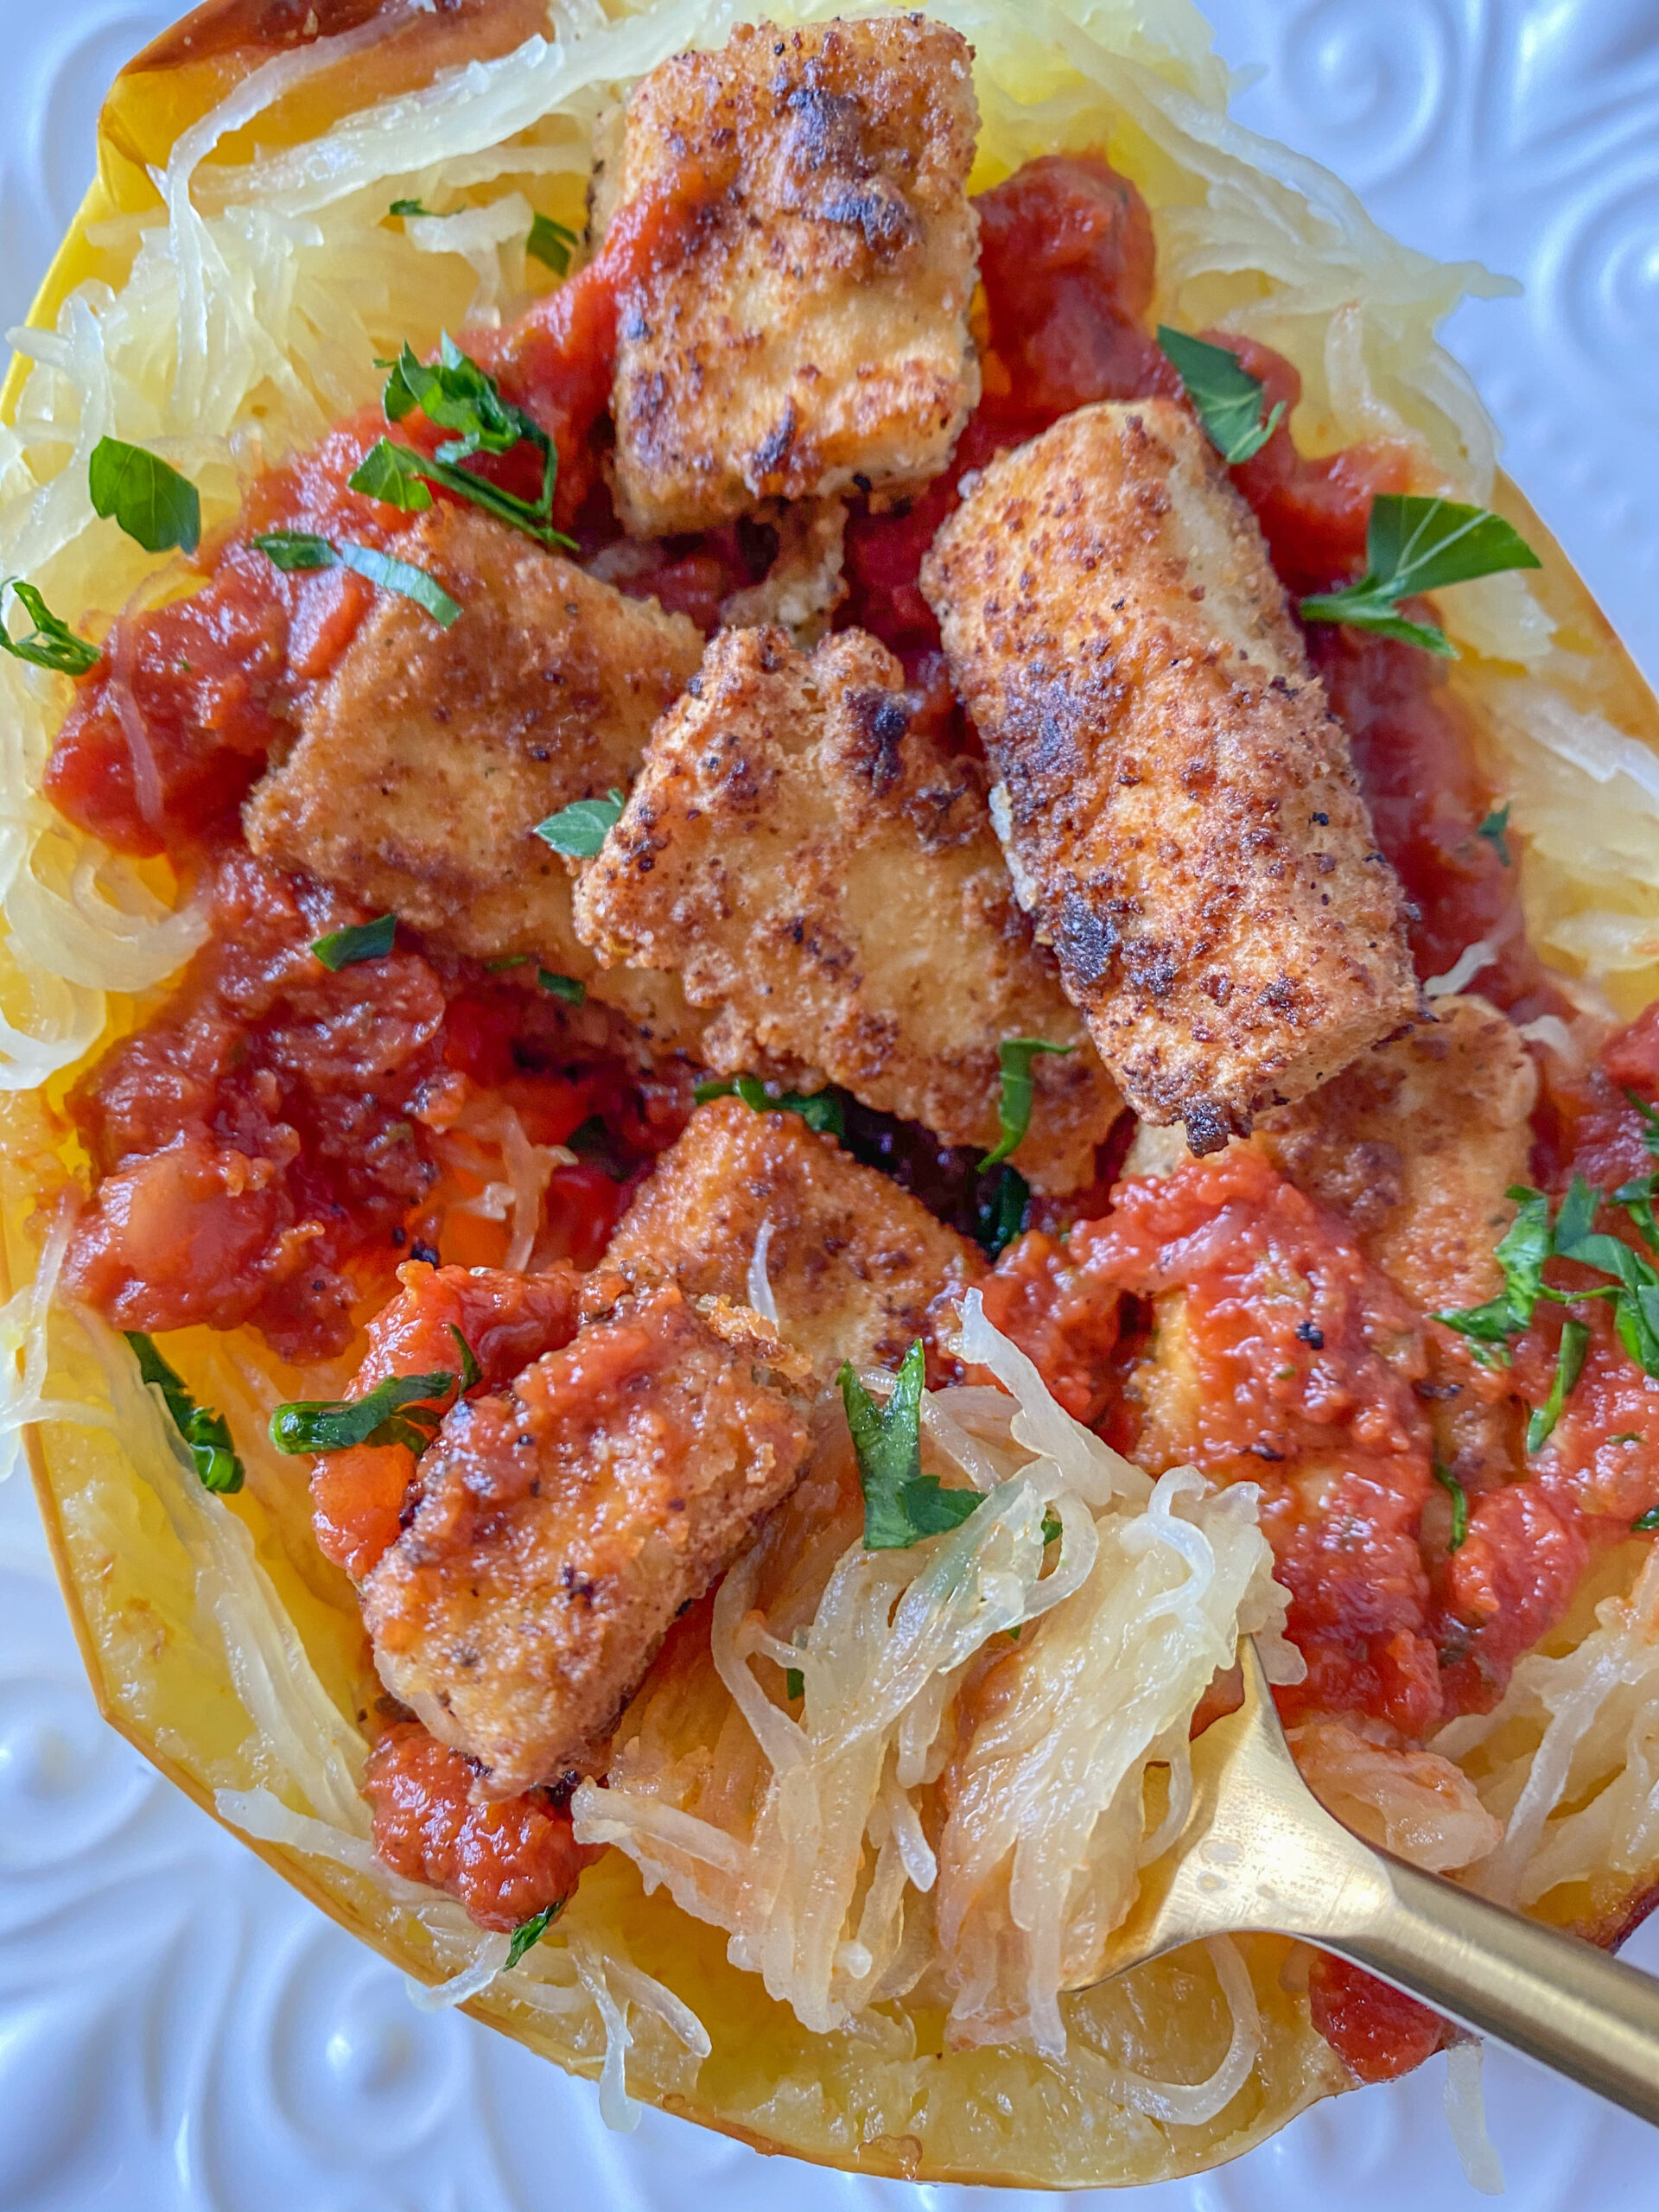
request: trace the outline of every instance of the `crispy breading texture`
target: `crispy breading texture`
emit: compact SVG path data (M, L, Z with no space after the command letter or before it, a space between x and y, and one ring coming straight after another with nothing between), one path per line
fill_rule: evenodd
M807 1368L757 1316L711 1302L699 1312L676 1287L657 1286L627 1299L519 1374L505 1393L462 1401L418 1465L417 1503L410 1522L362 1584L363 1609L382 1680L443 1741L480 1764L480 1792L498 1798L556 1778L605 1733L640 1680L676 1614L731 1562L759 1517L785 1496L806 1461L810 1438L796 1397Z
M809 658L771 628L717 634L690 692L658 727L626 810L577 889L576 928L603 959L677 971L693 1006L722 1010L704 1037L711 1065L740 1071L766 1053L820 1070L870 1106L920 1123L950 1143L994 1147L1000 1135L1001 1042L1020 1036L1071 1048L1037 1058L1031 1130L1013 1157L1036 1187L1063 1192L1085 1183L1121 1104L1047 953L1019 910L988 818L982 764L947 754L910 711L899 661L873 638L852 630L823 641Z
M1397 880L1376 846L1342 730L1329 713L1254 519L1185 406L1155 399L1085 407L982 471L940 531L921 572L957 681L1001 780L991 804L1022 900L1058 954L1066 987L1128 1100L1147 1122L1184 1122L1194 1151L1214 1151L1269 1106L1295 1101L1413 1017L1417 1005Z
M640 536L696 530L732 519L770 500L925 480L942 471L980 391L977 356L967 325L976 278L977 221L964 194L978 126L969 46L957 32L914 15L780 29L740 24L722 51L677 54L645 76L629 99L617 207L700 179L699 220L678 258L645 279L623 299L613 400L617 504L628 531Z
M1357 1059L1339 1077L1300 1103L1262 1117L1255 1138L1288 1180L1353 1225L1365 1252L1422 1312L1472 1307L1497 1294L1503 1281L1493 1249L1515 1215L1508 1189L1527 1181L1537 1071L1511 1021L1476 996L1444 997L1434 1003L1435 1021Z
M924 1334L929 1303L950 1282L969 1283L983 1277L986 1264L977 1248L946 1227L889 1178L855 1162L830 1135L813 1131L797 1114L755 1112L735 1098L700 1107L675 1145L660 1158L613 1238L602 1264L635 1280L672 1279L689 1296L748 1300L751 1265L763 1230L769 1231L764 1263L783 1338L810 1360L820 1383L830 1384L842 1364L896 1368L916 1338Z
M586 982L596 968L571 927L569 874L563 860L534 834L536 824L574 801L627 785L657 718L697 668L702 639L689 620L624 595L499 522L462 505L439 505L400 540L399 556L431 574L464 609L447 631L406 597L382 592L309 712L293 751L256 788L243 812L246 838L256 853L324 880L398 917L454 951L479 958L527 954ZM598 988L680 1043L694 1040L697 1027L663 982L617 976Z

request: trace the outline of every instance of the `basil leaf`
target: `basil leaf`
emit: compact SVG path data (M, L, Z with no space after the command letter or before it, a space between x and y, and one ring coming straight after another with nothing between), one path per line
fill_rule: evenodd
M1451 1552L1458 1551L1466 1539L1468 1522L1468 1504L1466 1493L1463 1486L1446 1467L1435 1460L1432 1468L1434 1481L1450 1496L1452 1505L1452 1528L1447 1548Z
M328 1402L291 1402L277 1407L270 1416L270 1433L272 1443L284 1453L325 1453L363 1445L404 1444L417 1454L429 1444L442 1417L437 1405L429 1402L453 1391L459 1378L453 1371L385 1378L359 1400Z
M475 1353L458 1325L451 1323L448 1326L461 1357L459 1395L464 1395L477 1386L482 1377L482 1370Z
M613 787L606 799L585 798L574 803L535 826L535 833L556 851L570 858L593 859L600 853L608 832L619 821L626 803L622 791Z
M976 1208L976 1238L993 1260L1025 1230L1031 1198L1030 1186L1016 1168L1004 1163L988 1195L980 1197Z
M1343 622L1408 640L1443 657L1456 658L1456 650L1440 626L1414 623L1399 615L1397 601L1499 571L1541 567L1541 561L1509 523L1487 511L1433 496L1376 494L1368 523L1367 572L1357 582L1333 593L1312 595L1300 602L1303 620Z
M538 966L537 973L538 986L572 1006L580 1007L585 1003L587 993L585 985L578 979Z
M1613 1201L1624 1206L1649 1249L1659 1252L1659 1220L1655 1219L1655 1188L1659 1185L1659 1174L1650 1174L1625 1184L1612 1193Z
M417 198L400 198L391 203L388 211L389 216L396 218L429 217L434 213Z
M338 557L331 540L314 533L283 530L254 535L250 542L254 548L264 553L281 571L289 572L327 569L337 565Z
M800 1700L804 1697L804 1683L803 1671L798 1669L791 1668L785 1669L785 1683L786 1698L792 1702Z
M1500 862L1506 868L1512 865L1512 855L1506 836L1511 809L1507 802L1503 807L1491 810L1478 826L1476 835L1491 846Z
M428 613L445 630L460 619L463 609L427 571L374 549L343 541L337 550L340 563L378 587L411 600Z
M349 488L380 500L403 512L417 512L429 509L434 504L424 468L412 449L382 438L371 448L347 480Z
M105 435L93 449L89 464L89 489L94 510L100 517L115 518L119 528L149 552L160 552L176 547L191 555L198 549L200 535L200 506L197 488L169 465L144 448Z
M1162 325L1157 328L1158 345L1180 375L1184 389L1213 445L1230 466L1249 461L1266 444L1285 414L1284 402L1276 403L1265 422L1262 421L1263 381L1249 374L1232 351Z
M735 1096L756 1112L775 1111L796 1114L815 1130L842 1139L845 1128L844 1102L841 1093L831 1086L811 1095L786 1090L773 1095L758 1077L747 1072L732 1078L708 1080L694 1087L694 1103L702 1104L723 1096Z
M1557 1424L1566 1402L1581 1374L1590 1339L1590 1331L1586 1325L1570 1317L1564 1322L1554 1376L1545 1404L1531 1411L1526 1433L1526 1451L1530 1455L1540 1451Z
M1006 1160L1028 1133L1034 1096L1033 1063L1038 1055L1069 1056L1077 1047L1055 1045L1039 1039L1007 1039L998 1046L1001 1077L999 1114L1001 1134L998 1145L977 1164L981 1173Z
M35 626L21 639L12 637L0 610L0 648L23 662L74 677L84 675L102 658L101 650L81 639L48 607L41 592L22 577L0 581L0 594L8 588Z
M387 956L392 949L397 928L397 916L389 913L368 923L345 926L316 940L309 946L314 956L329 972L337 972L348 966Z
M181 1378L160 1353L149 1334L127 1331L125 1338L136 1356L143 1380L161 1389L174 1424L191 1451L199 1478L206 1489L220 1495L235 1493L243 1487L245 1471L234 1447L227 1421L215 1409L199 1408Z
M923 1477L920 1471L920 1407L925 1382L925 1350L919 1338L912 1344L899 1370L894 1389L884 1407L875 1405L849 1364L843 1364L837 1379L855 1450L865 1504L864 1549L906 1548L924 1537L958 1527L982 1501L982 1493L969 1490L943 1490L937 1477Z
M517 1926L512 1932L508 1950L502 1971L509 1971L517 1967L526 1955L540 1940L563 1910L565 1900L561 1899L547 1906Z
M383 397L387 420L398 423L417 409L437 427L458 432L429 458L381 440L350 480L352 487L386 498L378 484L410 477L441 485L543 543L575 550L575 542L552 527L551 514L557 474L557 449L544 430L525 411L502 399L495 380L443 334L437 364L422 363L407 343L396 360L378 364L391 370ZM543 458L541 490L534 501L524 499L458 465L481 452L499 455L523 443L529 443ZM396 486L397 503L414 507L429 503L409 499L402 485Z
M1503 1273L1504 1288L1498 1297L1475 1309L1439 1311L1432 1317L1468 1339L1472 1355L1484 1365L1507 1364L1509 1340L1529 1325L1538 1300L1546 1294L1541 1268L1553 1250L1548 1200L1543 1192L1524 1186L1511 1186L1507 1194L1517 1205L1516 1217L1496 1248L1495 1255ZM1596 1194L1589 1193L1591 1203L1581 1225L1586 1230L1595 1211ZM1568 1206L1583 1204L1570 1194L1562 1209L1562 1220L1568 1219Z
M537 213L534 217L526 244L526 252L563 277L569 274L572 251L577 243L576 233L563 226Z

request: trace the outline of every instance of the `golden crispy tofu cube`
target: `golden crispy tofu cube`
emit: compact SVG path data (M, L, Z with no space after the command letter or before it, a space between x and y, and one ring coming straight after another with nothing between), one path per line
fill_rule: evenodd
M755 1254L765 1232L765 1269L784 1339L811 1361L820 1383L831 1384L842 1365L895 1368L925 1328L930 1301L950 1282L972 1283L987 1272L980 1249L944 1225L891 1179L854 1160L830 1135L814 1131L795 1113L756 1113L738 1099L723 1099L700 1107L675 1145L660 1158L614 1235L602 1264L633 1280L671 1279L692 1298L717 1297L749 1304Z
M639 1681L675 1616L732 1561L760 1517L787 1494L806 1461L810 1441L799 1395L806 1367L756 1315L711 1305L698 1312L673 1286L655 1286L585 1325L570 1344L526 1367L505 1391L457 1403L418 1465L413 1516L361 1585L363 1609L382 1680L442 1740L478 1763L482 1793L499 1798L554 1779L600 1740Z
M1357 1058L1338 1077L1295 1105L1262 1116L1255 1138L1291 1182L1351 1224L1368 1255L1424 1313L1478 1306L1503 1287L1494 1248L1515 1216L1509 1188L1528 1181L1537 1071L1512 1022L1477 996L1451 996L1433 1001L1434 1021Z
M972 478L924 563L922 587L938 616L953 675L1001 780L991 803L1024 906L1058 954L1066 988L1128 1101L1145 1121L1184 1123L1194 1151L1217 1150L1265 1109L1300 1098L1414 1016L1418 1005L1397 880L1376 845L1342 729L1329 712L1255 522L1192 415L1177 402L1153 399L1084 408Z
M949 754L910 712L897 659L862 632L840 632L804 655L778 629L722 632L710 643L698 679L658 728L626 810L577 889L576 928L603 960L676 971L693 1007L718 1011L703 1039L710 1065L735 1072L770 1057L819 1070L871 1107L921 1124L950 1143L993 1147L1000 1138L1001 1043L1012 1038L1043 1039L1070 1051L1037 1058L1030 1131L1012 1157L1037 1188L1065 1192L1092 1179L1095 1151L1121 1109L1080 1017L1067 1001L1052 956L1034 944L989 824L982 763Z
M571 562L476 511L445 504L423 518L399 543L399 556L432 575L464 610L447 631L406 597L383 592L307 714L297 744L256 788L245 810L245 831L255 853L328 882L470 957L531 955L558 971L590 980L596 967L573 930L567 862L534 834L536 824L574 801L627 786L655 720L696 670L703 642L692 624L588 577ZM695 1026L659 979L616 977L612 991L671 1034Z
M956 31L908 15L779 30L766 23L740 26L721 52L682 54L651 72L632 93L611 213L649 195L683 195L689 175L698 178L698 219L683 249L622 300L613 397L617 506L630 532L641 536L698 530L751 512L764 502L925 480L943 470L979 392L978 362L967 323L976 279L977 221L964 195L978 126L969 45Z

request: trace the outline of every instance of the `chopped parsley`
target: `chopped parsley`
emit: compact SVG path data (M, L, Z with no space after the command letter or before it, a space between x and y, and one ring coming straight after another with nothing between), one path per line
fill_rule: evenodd
M13 638L0 607L0 649L23 662L73 677L84 675L103 658L99 649L77 636L64 621L49 609L38 589L21 577L0 580L0 594L9 588L16 603L22 606L35 626L23 638Z
M1405 494L1378 494L1373 500L1368 526L1366 574L1356 582L1337 591L1306 597L1300 605L1304 622L1343 622L1411 643L1444 658L1456 658L1456 648L1439 625L1413 621L1399 613L1402 600L1501 571L1541 567L1538 557L1509 523L1488 511L1439 498Z
M587 995L586 986L577 979L538 965L537 976L539 987L568 1003L579 1007L585 1004Z
M1451 1499L1452 1522L1447 1549L1452 1552L1457 1551L1467 1538L1468 1507L1467 1496L1463 1484L1443 1465L1436 1460L1433 1465L1433 1477Z
M510 970L529 964L531 957L527 953L500 957L484 963L485 972L492 974Z
M106 436L100 440L90 457L88 481L92 503L99 516L115 519L119 528L148 551L158 552L177 548L192 555L199 546L201 525L200 497L195 486L162 460L143 448Z
M327 1453L359 1446L403 1445L418 1455L430 1444L443 1414L435 1402L454 1389L460 1378L454 1371L441 1371L384 1379L359 1400L328 1402L292 1402L278 1406L270 1416L270 1433L272 1443L284 1453Z
M400 198L391 203L388 211L389 216L395 218L431 218L434 213L419 198Z
M786 1698L792 1702L798 1701L804 1697L804 1673L800 1669L790 1668L785 1669L785 1682Z
M1005 1161L1024 1139L1029 1129L1034 1096L1033 1061L1040 1053L1065 1058L1076 1050L1074 1046L1056 1045L1039 1039L1017 1038L1004 1039L998 1048L1001 1073L999 1117L1001 1134L997 1146L978 1163L982 1173Z
M367 923L345 926L315 941L310 948L315 957L330 972L337 972L348 966L388 956L392 950L397 927L396 915L389 913Z
M459 1393L464 1395L474 1388L481 1379L482 1370L475 1353L458 1325L451 1323L448 1327L461 1358Z
M379 550L347 541L335 542L312 533L280 531L257 535L250 542L283 571L302 571L345 567L377 586L413 601L446 630L458 620L463 609L427 571Z
M512 1931L503 1971L510 1971L518 1966L529 1951L541 1940L562 1910L565 1901L561 1899L545 1907L518 1925Z
M1058 1515L1051 1510L1046 1511L1041 1525L1041 1535L1045 1546L1058 1541L1063 1534L1063 1525Z
M563 277L569 274L572 251L577 242L575 233L564 226L538 213L534 218L526 242L526 253Z
M1630 1525L1635 1533L1649 1533L1659 1531L1659 1505L1656 1505L1635 1519Z
M535 834L558 853L572 859L591 859L599 855L607 834L620 819L626 804L625 794L613 786L605 798L585 798L573 803L535 826Z
M1160 347L1180 375L1185 393L1197 412L1209 438L1229 466L1249 461L1264 446L1285 414L1284 402L1277 402L1265 421L1261 418L1264 384L1244 369L1235 352L1160 324L1156 334Z
M234 1493L243 1487L245 1471L234 1448L227 1421L215 1410L198 1406L181 1378L160 1353L149 1334L128 1331L125 1337L136 1357L143 1382L160 1388L175 1426L191 1452L200 1479L206 1489L220 1495Z
M1506 868L1512 865L1512 855L1507 841L1507 835L1511 807L1507 802L1503 807L1491 810L1478 828L1476 835L1491 845L1500 862Z
M1531 1411L1525 1439L1527 1452L1530 1455L1539 1452L1555 1427L1567 1397L1575 1386L1581 1373L1590 1339L1588 1325L1570 1317L1563 1324L1555 1372L1545 1405Z
M553 440L527 412L502 398L496 380L443 333L437 363L423 363L406 343L396 360L377 363L390 371L383 401L386 420L396 425L417 410L435 428L454 433L429 455L382 438L373 446L348 481L352 488L416 512L431 505L430 484L438 484L544 544L575 550L575 543L555 529L551 519L558 456ZM540 455L543 478L537 499L527 501L462 465L478 456L500 456L526 444Z
M755 1112L788 1112L798 1116L814 1129L840 1139L844 1134L844 1103L841 1094L831 1087L809 1095L790 1090L772 1094L758 1077L747 1073L728 1078L712 1078L695 1086L694 1103L700 1105L724 1096L735 1096Z
M1624 1094L1627 1101L1641 1118L1643 1124L1642 1136L1644 1147L1652 1157L1659 1158L1659 1109L1642 1098L1633 1090L1626 1088Z
M1529 1325L1539 1299L1545 1294L1541 1269L1552 1249L1548 1201L1543 1192L1519 1185L1510 1188L1508 1195L1518 1206L1516 1218L1497 1247L1495 1255L1503 1274L1504 1287L1497 1298L1478 1308L1440 1311L1433 1317L1469 1340L1471 1354L1484 1366L1508 1364L1508 1341Z
M959 1527L983 1500L974 1490L944 1490L936 1476L923 1477L920 1462L920 1408L925 1382L925 1350L918 1338L906 1354L886 1406L875 1404L849 1363L842 1363L838 1382L855 1450L865 1506L864 1549L868 1550L906 1548L923 1539Z

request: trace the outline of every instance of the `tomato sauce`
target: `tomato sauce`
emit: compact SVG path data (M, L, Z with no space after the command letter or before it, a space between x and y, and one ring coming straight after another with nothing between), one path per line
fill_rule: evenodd
M370 1753L364 1789L372 1806L374 1849L389 1868L410 1880L429 1884L457 1896L476 1923L503 1933L569 1897L582 1872L602 1850L575 1842L565 1787L534 1789L511 1799L474 1805L470 1800L473 1771L463 1757L434 1739L420 1724L407 1720L390 1726Z

